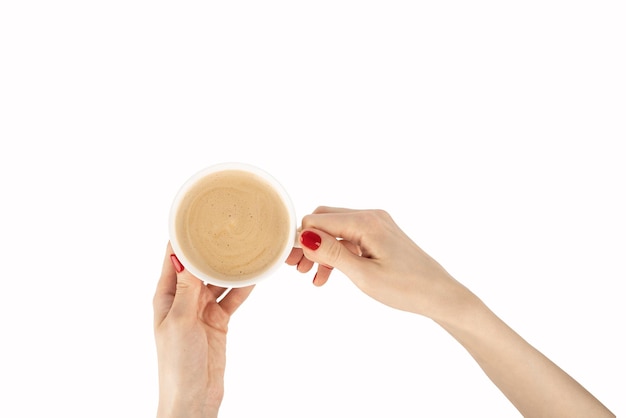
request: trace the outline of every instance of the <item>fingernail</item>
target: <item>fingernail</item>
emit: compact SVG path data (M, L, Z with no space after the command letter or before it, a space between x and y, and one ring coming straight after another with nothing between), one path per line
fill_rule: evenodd
M184 270L184 267L179 260L175 254L171 254L170 257L170 258L175 269L178 274Z
M301 244L307 248L312 250L316 250L320 247L321 243L321 237L317 234L311 231L304 231L300 236L300 240Z

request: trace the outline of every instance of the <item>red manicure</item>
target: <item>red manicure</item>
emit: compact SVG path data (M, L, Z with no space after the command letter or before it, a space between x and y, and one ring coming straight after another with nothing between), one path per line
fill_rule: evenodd
M184 270L184 267L179 260L175 254L171 254L170 257L170 258L175 269L178 274Z
M304 231L300 237L300 241L302 245L312 250L316 250L320 247L321 243L321 237L317 234L311 231Z

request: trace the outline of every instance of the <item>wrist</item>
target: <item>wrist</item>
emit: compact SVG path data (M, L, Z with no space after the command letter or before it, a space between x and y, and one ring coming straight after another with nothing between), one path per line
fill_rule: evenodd
M196 405L185 402L180 402L176 401L172 402L162 402L160 399L157 414L157 418L218 418L219 405Z
M462 328L467 325L467 321L471 321L482 309L486 308L482 301L473 293L467 288L453 278L442 291L442 295L439 301L428 316L434 321L446 329L451 328Z
M161 391L158 405L157 418L217 418L223 395L223 390L216 388L207 391L201 394L188 393L174 393L171 391Z

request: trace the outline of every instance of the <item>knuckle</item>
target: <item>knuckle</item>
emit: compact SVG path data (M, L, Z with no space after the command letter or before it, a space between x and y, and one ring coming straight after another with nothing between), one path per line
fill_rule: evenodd
M391 219L391 217L388 212L382 209L377 209L372 211L373 216L380 221L385 221L385 222Z
M328 247L327 256L328 260L327 261L330 266L336 266L341 259L343 248L342 244L336 240L333 240L332 244Z
M303 228L307 228L311 223L311 216L310 214L303 216L301 223Z
M366 211L362 213L364 223L372 226L376 228L379 228L384 225L389 223L392 219L388 212L384 210L380 209L375 209L373 210Z

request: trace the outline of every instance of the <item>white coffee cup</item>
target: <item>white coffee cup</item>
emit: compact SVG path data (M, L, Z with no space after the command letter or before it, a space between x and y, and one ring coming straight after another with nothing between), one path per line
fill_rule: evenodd
M285 262L296 242L297 228L295 210L289 195L281 184L265 170L249 164L234 162L213 165L201 170L189 178L178 191L171 206L169 218L169 232L171 245L176 255L185 268L204 282L222 287L242 287L258 283L275 273Z

